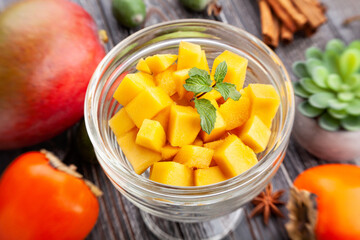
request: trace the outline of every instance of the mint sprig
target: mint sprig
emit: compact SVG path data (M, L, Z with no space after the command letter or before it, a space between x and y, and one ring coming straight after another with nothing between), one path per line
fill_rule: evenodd
M189 70L189 78L185 81L184 88L188 91L194 92L194 98L192 99L195 103L195 107L200 116L202 129L207 133L210 134L214 127L216 119L216 108L212 105L210 101L206 99L198 99L208 92L212 91L213 89L219 92L225 101L230 98L236 101L240 98L241 94L236 90L236 85L228 82L223 82L225 77L227 73L227 65L225 61L224 61L217 65L214 76L215 83L211 87L212 81L210 75L207 71L200 69L195 67Z
M210 134L211 132L214 128L216 117L216 109L211 103L208 99L194 99L195 107L200 116L200 120L201 120L200 124L202 128L206 133Z

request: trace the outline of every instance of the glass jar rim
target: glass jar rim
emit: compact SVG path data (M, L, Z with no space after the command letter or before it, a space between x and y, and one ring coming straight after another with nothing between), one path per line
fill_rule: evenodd
M126 181L127 185L135 191L146 192L148 196L159 198L173 196L175 200L180 196L185 201L198 198L213 196L246 186L250 180L268 170L276 160L276 154L272 154L277 149L284 149L281 144L285 144L290 136L294 118L294 95L290 79L282 62L276 54L267 46L263 42L253 35L243 30L231 25L211 20L199 19L183 19L172 21L164 22L147 27L129 36L116 45L104 58L100 63L94 73L89 84L85 99L84 112L86 126L89 136L99 160L102 166L121 176ZM96 90L101 91L97 88L102 77L102 73L112 61L118 52L127 47L129 43L140 37L157 29L175 25L188 25L190 24L203 24L217 26L233 32L246 38L266 52L278 66L285 82L290 84L287 89L289 105L284 122L273 146L263 158L257 164L247 171L235 177L219 183L205 186L199 186L185 187L165 185L150 180L129 170L120 164L118 165L113 164L109 155L110 151L104 147L97 117L97 111L93 110L97 108ZM223 188L226 184L227 188Z

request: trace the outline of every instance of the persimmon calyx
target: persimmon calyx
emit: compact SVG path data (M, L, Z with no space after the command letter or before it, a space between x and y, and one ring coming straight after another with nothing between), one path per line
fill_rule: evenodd
M48 159L51 166L58 170L63 172L80 179L84 181L84 182L95 196L98 197L102 196L103 192L94 184L88 180L84 179L83 175L79 173L76 171L76 167L73 165L68 166L63 163L60 159L51 152L44 149L43 149L39 151L44 154L47 159Z
M289 222L285 226L287 231L290 238L295 240L300 239L316 240L315 228L317 219L316 195L309 192L305 190L299 190L295 187L290 188L290 197L288 202L286 206L289 212Z

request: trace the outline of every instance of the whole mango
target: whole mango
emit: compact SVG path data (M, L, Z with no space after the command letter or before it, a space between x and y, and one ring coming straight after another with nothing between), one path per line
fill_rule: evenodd
M94 70L106 53L98 37L95 23L89 14L81 7L67 0L24 0L12 5L0 14L0 149L11 149L35 144L48 139L58 134L78 121L83 115L83 107L86 88Z

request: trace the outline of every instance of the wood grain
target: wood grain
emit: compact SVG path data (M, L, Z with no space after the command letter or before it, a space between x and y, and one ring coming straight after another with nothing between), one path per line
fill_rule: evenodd
M101 187L105 194L100 200L100 215L97 223L93 230L87 238L89 240L96 240L103 239L110 240L123 239L150 240L157 239L146 227L140 215L139 210L120 194L112 185L99 166L86 163L80 161L76 150L73 146L73 140L76 134L77 124L66 132L44 143L31 147L8 151L0 151L0 173L4 171L7 165L17 156L24 152L44 148L52 151L67 163L75 163L86 177ZM338 1L334 0L323 1L328 8L328 22L319 28L318 32L310 38L305 38L300 35L295 35L293 44L277 47L276 52L284 62L292 79L296 80L291 71L291 65L295 60L304 59L304 50L310 46L316 46L323 48L328 40L334 38L339 38L347 42L360 38L360 22L355 22L346 27L342 27L342 21L346 18L358 14L360 10L360 1L354 0ZM224 22L242 28L258 37L261 37L261 31L258 6L255 0L225 0L219 1L223 8L222 13L217 18L209 17L204 13L191 12L183 8L178 1L168 0L145 0L147 7L148 15L144 26L149 26L163 21L184 18L208 18ZM84 7L92 16L100 29L105 29L109 36L109 41L105 46L108 51L119 42L140 28L129 30L118 25L111 12L111 0L73 0ZM292 181L298 174L306 169L326 162L315 158L304 150L295 142L291 140L284 162L272 181L275 189L288 189ZM288 220L272 217L268 226L264 225L260 216L250 219L247 215L235 230L224 239L288 239L288 237L283 224ZM186 236L189 229L184 229L180 223L172 226L179 236ZM16 0L0 0L0 11ZM253 207L250 203L244 206L246 216ZM282 198L283 202L289 198L287 193ZM199 236L189 236L187 237L198 240ZM281 212L286 213L285 207L281 207ZM360 164L359 160L351 163Z

